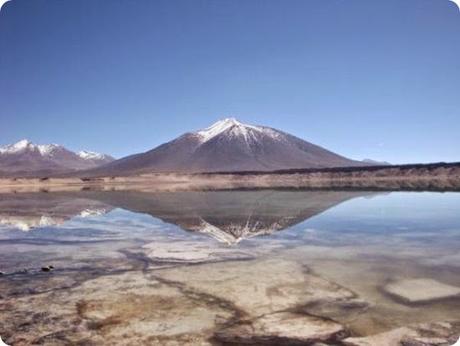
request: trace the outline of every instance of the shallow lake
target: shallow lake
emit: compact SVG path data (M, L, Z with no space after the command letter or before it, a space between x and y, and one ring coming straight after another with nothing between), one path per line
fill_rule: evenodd
M397 331L412 325L424 325L427 332L419 337L440 338L438 328L445 328L441 334L446 338L455 338L460 322L460 193L303 190L258 190L254 191L169 192L99 191L1 194L0 202L0 334L7 343L14 345L44 344L55 345L71 344L170 345L269 344L388 345ZM377 335L377 339L365 339Z

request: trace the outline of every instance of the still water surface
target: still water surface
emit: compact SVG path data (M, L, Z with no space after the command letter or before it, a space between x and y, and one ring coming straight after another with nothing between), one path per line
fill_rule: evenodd
M0 199L0 299L0 335L13 345L42 344L178 344L204 345L245 342L251 338L237 339L245 334L257 333L259 343L291 340L288 329L295 325L297 316L314 320L301 320L303 325L321 325L312 340L332 345L340 344L350 337L364 337L395 330L410 324L447 321L460 322L460 193L343 191L261 191L170 192L166 193L85 191L77 193L31 193L3 194ZM245 331L240 328L240 324L253 326ZM50 265L54 268L50 272L41 269ZM284 339L274 338L285 332Z

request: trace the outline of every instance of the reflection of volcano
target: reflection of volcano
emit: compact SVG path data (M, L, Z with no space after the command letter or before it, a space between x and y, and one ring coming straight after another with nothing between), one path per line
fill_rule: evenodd
M87 217L104 214L113 208L99 201L83 198L84 196L75 195L71 196L62 194L34 193L21 194L2 195L0 202L0 225L9 226L24 231L28 231L35 228L61 225L68 220L76 216Z
M112 191L108 192L88 191L77 193L31 193L4 195L0 198L0 224L12 226L25 231L39 227L59 225L76 216L86 217L103 214L115 207L121 208L134 212L149 214L166 222L177 225L185 230L208 234L220 241L230 244L236 243L243 239L279 231L299 223L351 198L374 194L369 192L335 191L279 191L260 190L256 191L219 191L197 192L170 192L154 193L127 191Z
M351 198L373 194L369 192L331 191L274 191L261 190L257 191L229 191L157 193L135 192L88 192L90 196L113 206L136 212L149 214L166 222L174 224L186 230L199 232L208 234L220 241L231 244L247 238L282 230L305 220Z

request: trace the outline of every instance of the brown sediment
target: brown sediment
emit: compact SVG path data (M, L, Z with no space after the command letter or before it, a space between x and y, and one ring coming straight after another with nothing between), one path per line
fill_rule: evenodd
M159 275L154 274L157 272L161 272L161 269L153 270L149 270L150 265L154 264L154 261L141 252L135 253L127 251L121 251L127 256L125 257L135 259L140 262L143 274L149 272L151 278L161 283L175 288L189 298L211 305L216 305L225 310L227 310L233 314L233 319L239 320L240 319L247 315L244 310L240 309L230 301L187 287L187 285L182 282L167 279Z

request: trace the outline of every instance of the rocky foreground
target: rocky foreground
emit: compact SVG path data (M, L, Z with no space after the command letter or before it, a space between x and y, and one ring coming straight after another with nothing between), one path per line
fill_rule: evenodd
M152 244L145 247L146 253L131 253L133 267L102 275L76 273L72 276L64 272L38 273L26 284L17 273L10 276L11 281L0 280L2 296L0 302L0 329L5 342L14 345L216 345L305 345L394 346L452 345L460 334L460 321L449 321L417 323L367 336L357 336L349 324L372 307L372 303L362 299L356 292L319 276L308 268L292 261L279 259L253 259L261 253L246 254L238 261L228 262L226 251L217 251L211 256L196 247L195 252L201 254L199 265L184 267L170 262L171 255L156 254ZM197 262L196 254L191 259L188 251L183 251L183 261ZM175 250L181 247L180 243L174 248L162 250L180 257ZM408 285L402 282L399 289L403 291ZM391 289L398 289L394 282Z

